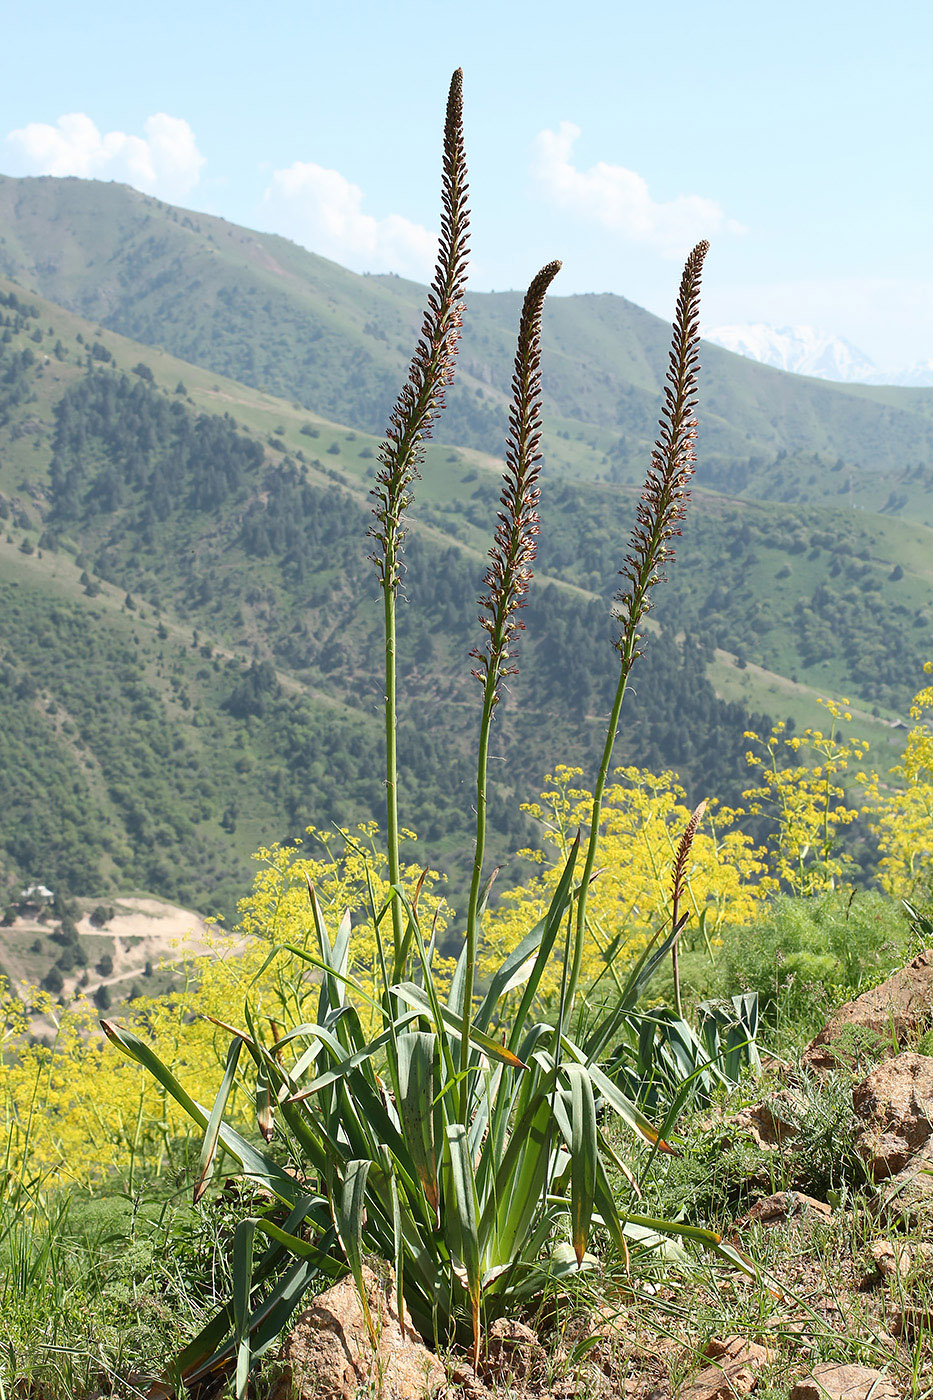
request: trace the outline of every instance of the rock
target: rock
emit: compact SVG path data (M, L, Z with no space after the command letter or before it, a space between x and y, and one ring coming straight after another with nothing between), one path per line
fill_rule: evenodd
M870 1250L871 1257L878 1273L882 1279L896 1279L905 1280L914 1275L928 1274L933 1263L933 1245L921 1242L915 1244L904 1241L893 1242L886 1240L880 1240L873 1243Z
M760 1200L733 1223L730 1233L740 1233L755 1224L768 1227L784 1224L793 1217L813 1213L825 1217L832 1216L832 1209L828 1204L804 1194L793 1191L782 1191Z
M899 1395L892 1382L877 1370L854 1364L841 1364L830 1362L814 1366L810 1374L794 1386L790 1394L790 1400L900 1400Z
M773 1358L773 1352L771 1348L751 1341L738 1335L731 1335L723 1340L712 1338L704 1350L704 1356L711 1360L750 1364L757 1368L770 1363Z
M527 1380L543 1371L548 1357L533 1330L519 1321L502 1318L494 1321L488 1331L482 1366L484 1380L508 1383L512 1380Z
M847 1026L878 1036L880 1053L892 1056L908 1041L916 1038L933 1023L933 948L920 953L912 962L879 985L838 1009L804 1052L803 1062L818 1071L831 1070L848 1061L842 1052L838 1060L832 1050L832 1044Z
M749 1395L757 1385L757 1372L772 1360L774 1353L768 1348L734 1335L721 1340L713 1338L705 1348L704 1356L715 1363L701 1369L687 1388L679 1392L679 1400L728 1400Z
M880 1181L904 1171L933 1135L933 1057L904 1052L878 1065L853 1091L853 1104L856 1113L866 1126L856 1136L856 1148L873 1180Z
M891 1223L904 1224L926 1228L930 1223L933 1216L933 1141L913 1157L905 1169L882 1183L874 1208L879 1217Z
M697 1375L688 1387L682 1390L679 1395L679 1400L729 1400L750 1395L757 1383L756 1375L749 1367L742 1365L729 1365L725 1367L713 1366L703 1368Z
M764 1150L783 1146L799 1134L799 1123L801 1115L806 1112L806 1105L802 1097L789 1090L783 1090L763 1103L741 1111L731 1120L736 1127L750 1135L758 1148Z
M707 1130L721 1129L723 1148L731 1146L737 1136L749 1137L759 1150L767 1151L785 1145L799 1134L799 1122L808 1110L804 1098L793 1090L785 1089L771 1096L765 1101L723 1118L718 1122L707 1120L698 1125Z
M448 1375L449 1383L438 1392L435 1400L487 1400L491 1393L477 1375L472 1365L465 1361L460 1361L457 1365L451 1368Z
M383 1400L425 1400L446 1383L446 1372L436 1356L428 1351L406 1317L403 1331L395 1305L395 1287L393 1275L383 1284L370 1269L364 1267L363 1278L378 1345L374 1351L357 1290L350 1275L318 1297L300 1314L282 1348L284 1371L273 1400L355 1400L361 1390L369 1386Z

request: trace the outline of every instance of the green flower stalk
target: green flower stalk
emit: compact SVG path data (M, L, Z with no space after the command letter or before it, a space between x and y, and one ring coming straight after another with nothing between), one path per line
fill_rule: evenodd
M464 309L469 219L462 119L462 69L451 76L443 144L442 215L438 257L417 347L411 361L408 379L400 392L378 455L381 464L372 493L374 523L368 532L376 545L370 556L376 567L383 593L385 625L386 691L385 705L387 831L390 884L397 886L400 880L397 751L397 659L396 606L401 574L401 549L405 535L404 514L412 500L411 485L418 477L432 427L445 406L445 390L452 383ZM393 933L396 975L401 975L403 920L399 900L392 903Z
M523 302L512 383L513 393L505 465L495 537L484 579L485 592L478 601L482 610L479 621L487 636L483 645L470 652L477 664L472 673L484 688L478 748L475 848L467 916L465 973L461 1046L461 1106L467 1102L466 1074L469 1056L468 1028L471 1019L483 861L485 856L488 748L492 720L504 678L516 674L516 636L525 626L518 613L524 607L533 572L539 523L541 411L540 369L542 312L547 291L562 264L555 260L544 267L531 282Z
M611 767L613 749L630 672L637 657L642 654L642 624L651 607L651 589L664 578L663 568L674 558L673 539L681 533L679 527L689 499L689 484L695 471L696 405L699 335L699 295L703 263L710 244L703 240L691 252L684 267L676 308L660 428L630 538L629 551L620 574L626 581L615 597L622 630L615 644L620 657L620 672L593 797L585 859L576 914L572 961L568 987L568 1006L572 1006L580 974L585 936L588 887L593 875L598 844L602 798Z

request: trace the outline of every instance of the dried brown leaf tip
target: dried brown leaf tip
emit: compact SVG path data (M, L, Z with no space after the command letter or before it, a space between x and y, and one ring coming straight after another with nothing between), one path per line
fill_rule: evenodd
M689 496L689 484L695 469L697 371L699 364L699 298L702 266L710 245L704 240L691 251L684 268L675 315L660 428L636 516L625 564L620 573L627 581L617 595L623 628L618 646L623 649L627 637L636 640L636 629L651 607L650 589L664 578L663 566L673 558L674 549L670 541L681 533L679 528ZM632 651L630 660L640 653Z
M539 524L541 412L541 319L546 294L562 263L555 261L543 267L530 284L523 303L513 377L509 435L494 541L484 579L485 592L480 599L480 623L487 635L485 644L470 653L478 663L472 674L484 684L492 683L492 704L498 699L498 685L505 676L515 673L515 636L524 626L517 613L524 605L532 578Z
M462 102L462 70L456 70L450 82L443 145L442 213L437 262L418 343L410 365L408 379L400 392L379 452L380 467L372 493L374 522L368 533L377 543L371 556L382 582L396 590L399 580L399 553L404 534L401 517L411 500L410 485L418 476L432 426L444 408L446 388L453 382L456 356L462 322L467 263L469 218L467 173L463 141Z

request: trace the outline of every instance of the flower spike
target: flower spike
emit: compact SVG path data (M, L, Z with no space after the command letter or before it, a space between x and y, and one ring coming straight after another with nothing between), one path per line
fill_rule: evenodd
M399 393L379 454L381 466L371 493L375 500L369 536L377 543L371 556L382 584L397 593L400 575L399 555L405 532L401 519L411 500L410 484L418 477L433 423L444 409L446 388L452 383L464 309L469 221L462 115L462 69L457 69L452 76L448 99L443 143L442 214L437 263L427 302L420 337L409 367L408 379Z
M702 266L710 245L704 240L693 249L685 264L676 309L660 428L630 538L629 551L620 574L628 581L617 594L622 631L616 647L621 651L651 607L650 589L664 578L663 566L675 557L671 539L680 535L679 522L683 519L689 496L689 485L695 470L696 404L699 334L699 297ZM629 664L641 653L636 649L631 652Z
M518 671L514 663L516 634L525 626L517 614L524 606L532 577L539 523L541 411L541 319L546 292L562 264L555 260L542 268L530 284L523 303L512 384L513 392L505 467L494 541L484 579L485 592L478 601L482 610L479 620L488 637L484 646L472 649L471 656L478 663L472 674L483 683L492 682L494 705L497 700L501 679Z

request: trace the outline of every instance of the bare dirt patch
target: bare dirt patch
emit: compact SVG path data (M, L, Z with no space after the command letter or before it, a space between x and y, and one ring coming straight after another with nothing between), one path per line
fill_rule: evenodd
M149 896L129 896L113 900L114 913L102 928L92 924L89 911L76 921L79 938L88 962L85 967L77 966L63 977L61 1003L91 1006L94 993L100 985L111 989L115 1000L120 1001L137 981L143 986L158 969L177 968L222 946L224 951L236 951L244 942L222 934L195 912ZM49 914L18 917L10 927L0 930L0 961L15 994L28 1004L32 993L53 964L59 949L52 937L58 923ZM50 1017L35 1016L29 1026L32 1035L43 1036L55 1032ZM42 951L33 951L38 941Z

